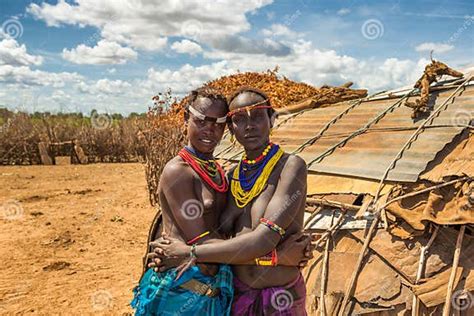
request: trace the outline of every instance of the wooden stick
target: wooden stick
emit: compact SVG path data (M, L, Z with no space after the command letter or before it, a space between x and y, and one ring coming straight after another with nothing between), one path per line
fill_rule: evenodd
M459 232L456 244L456 248L454 254L452 269L450 276L445 303L443 311L443 316L450 316L450 310L452 302L451 303L452 297L452 293L456 276L457 268L458 268L461 251L463 238L465 231L465 225L462 225Z
M322 316L326 316L325 297L325 287L327 279L327 274L328 264L329 254L330 238L327 238L326 241L324 256L322 264L321 281L320 304L321 302L320 315Z
M390 204L405 198L414 196L427 192L431 191L435 189L450 185L457 182L472 179L472 177L463 177L454 180L443 183L436 185L420 190L412 192L409 193L395 198L385 203L381 208L385 208L386 207Z
M342 222L345 217L345 214L341 214L336 223L331 226L321 237L316 243L315 246L315 248L320 246L320 245L325 239L331 235Z
M340 312L338 314L339 316L343 316L345 312L346 307L349 301L352 296L354 290L354 286L358 276L363 261L365 257L366 252L372 239L373 234L375 230L378 226L380 219L380 211L374 213L375 217L371 225L367 236L364 242L363 247L359 255L358 260L356 264L356 267L351 277L350 282L344 293L344 298L342 303Z
M306 227L316 216L322 209L321 205L320 207L319 205L311 214L307 219L304 224L303 227L306 228Z
M426 245L421 247L420 252L420 258L416 277L415 284L418 284L423 275L424 266L425 264L425 260L428 250L431 246L435 239L437 235L439 230L439 226L437 225L436 224L435 229ZM419 314L419 302L420 302L416 294L413 294L412 311L412 316L418 316Z
M355 211L357 212L360 208L360 206L356 206L351 204L343 203L335 201L325 200L327 199L311 198L307 198L305 202L309 205L320 205L332 207L339 208L351 211Z
M384 229L387 230L388 230L389 225L388 224L387 214L385 209L382 209L381 213L381 217L383 222Z
M327 281L327 273L329 256L330 238L329 239L330 235L329 233L328 239L327 237L325 248L321 272L321 283L320 302L321 306L320 311L321 316L326 316L327 312L326 313L325 300L325 288ZM336 212L337 211L333 211L332 217L331 220L331 225L333 225ZM340 217L341 217L345 216L342 213Z

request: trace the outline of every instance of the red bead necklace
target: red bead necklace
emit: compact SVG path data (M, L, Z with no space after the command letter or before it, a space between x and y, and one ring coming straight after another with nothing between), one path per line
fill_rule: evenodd
M200 176L203 181L216 191L222 193L227 192L228 188L228 184L223 170L221 166L216 162L215 163L219 174L221 179L221 185L216 184L205 168L200 164L196 160L193 155L188 152L184 147L178 154L183 160L187 162L196 173Z

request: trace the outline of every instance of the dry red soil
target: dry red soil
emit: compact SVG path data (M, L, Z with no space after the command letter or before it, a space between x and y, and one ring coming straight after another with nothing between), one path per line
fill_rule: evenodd
M94 164L90 165L26 166L0 166L0 259L0 315L127 315L132 312L129 303L132 297L132 289L140 277L142 256L149 226L155 212L148 200L144 170L142 164Z

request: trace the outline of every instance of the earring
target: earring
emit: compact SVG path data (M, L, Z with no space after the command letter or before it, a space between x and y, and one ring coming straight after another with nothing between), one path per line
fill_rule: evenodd
M270 131L269 136L272 136L273 134L273 128L270 128Z
M235 138L233 134L231 134L230 141L234 146L235 144Z

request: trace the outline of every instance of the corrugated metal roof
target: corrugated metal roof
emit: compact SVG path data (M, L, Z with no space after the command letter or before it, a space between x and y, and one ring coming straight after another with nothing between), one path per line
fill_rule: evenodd
M450 176L469 176L474 177L474 137L467 135L461 135L466 137L459 142L451 144L442 152L433 161L429 163L426 170L420 175L420 179L428 180L434 182L443 182L443 177Z
M406 142L425 119L415 121L410 117L412 109L402 105L396 106L365 132L349 140L342 146L337 148L318 162L312 161L348 136L364 126L389 107L400 101L399 97L394 98L362 102L340 118L324 132L320 138L303 149L299 154L309 165L309 171L326 174L332 174L380 180L392 161ZM467 125L465 117L474 118L474 85L469 85L459 90L447 103L447 107L436 117L403 154L389 174L386 180L391 181L416 182L420 174L439 151L464 129L454 125L458 120ZM293 152L320 132L325 125L347 108L348 103L325 108L317 108L279 117L279 122L284 122L273 130L272 142L279 143L286 152ZM216 151L218 158L235 160L240 158L241 147L234 147L230 150L227 136ZM455 90L455 88L431 93L430 104L435 109L444 103ZM414 97L409 98L412 102Z

